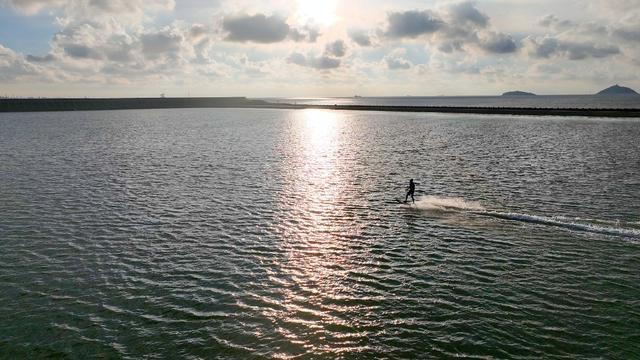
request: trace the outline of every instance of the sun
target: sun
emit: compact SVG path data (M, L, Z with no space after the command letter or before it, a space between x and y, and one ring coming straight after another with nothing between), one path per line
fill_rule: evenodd
M336 21L336 13L337 0L298 0L298 16L303 22L326 26L330 25Z

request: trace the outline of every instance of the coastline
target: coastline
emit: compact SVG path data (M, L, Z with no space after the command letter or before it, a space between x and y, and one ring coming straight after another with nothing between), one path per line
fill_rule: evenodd
M262 106L270 108L299 109L317 109L340 110L363 111L402 112L443 113L473 114L494 115L519 115L542 116L567 116L600 117L635 118L640 118L640 109L614 109L592 108L541 108L497 107L470 107L436 106L387 106L355 105L293 105L277 104L281 106Z
M253 108L276 109L309 109L400 112L445 113L500 115L562 116L603 117L626 118L640 118L640 108L631 109L625 108L560 108L496 107L450 106L407 106L385 105L313 105L278 103L270 103L266 101L249 99L242 97L201 97L199 98L90 98L28 99L0 99L0 112L38 112L61 111L90 111L113 110L154 109L183 108Z

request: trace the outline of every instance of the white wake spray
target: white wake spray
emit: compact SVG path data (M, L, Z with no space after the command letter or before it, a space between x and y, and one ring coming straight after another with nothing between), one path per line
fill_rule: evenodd
M453 211L457 210L478 211L484 211L485 209L478 201L467 201L461 198L449 198L430 196L429 196L418 199L415 204L415 207L422 210L434 210Z
M559 227L571 230L610 235L615 235L640 239L640 229L632 227L624 227L618 222L591 219L591 221L586 221L578 218L574 219L558 216L551 217L509 212L504 212L488 210L479 201L468 201L462 198L454 198L427 196L416 200L415 205L409 205L413 208L427 212L451 212L466 213L505 220Z

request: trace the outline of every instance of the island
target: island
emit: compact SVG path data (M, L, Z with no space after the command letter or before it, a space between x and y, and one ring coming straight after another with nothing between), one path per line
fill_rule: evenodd
M536 96L536 94L528 92L520 91L510 91L502 94L502 96Z
M638 95L638 93L632 89L627 87L620 86L617 84L615 85L607 88L597 93L596 95Z

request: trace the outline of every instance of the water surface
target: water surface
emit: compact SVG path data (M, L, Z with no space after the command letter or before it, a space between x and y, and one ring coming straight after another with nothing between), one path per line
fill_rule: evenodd
M309 110L185 109L165 110L0 114L0 353L7 357L242 358L419 358L463 356L473 358L639 358L640 350L640 121L545 117L377 113ZM417 181L417 205L398 204L410 177Z

